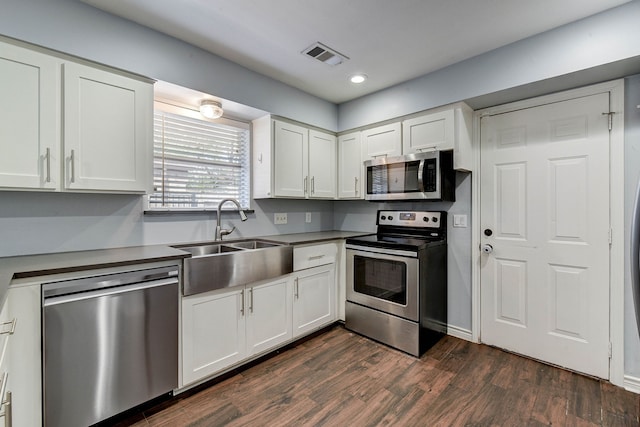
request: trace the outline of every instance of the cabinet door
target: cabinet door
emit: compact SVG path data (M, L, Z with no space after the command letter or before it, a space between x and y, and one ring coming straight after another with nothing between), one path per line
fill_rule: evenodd
M143 192L147 191L152 181L151 155L152 145L152 131L153 89L151 84L83 65L66 62L63 67L64 81L64 146L65 188L69 190L91 190L104 191Z
M454 149L455 129L454 109L447 110L438 112L406 120L403 123L403 153L408 154L426 151Z
M362 160L364 161L379 157L387 157L398 156L402 154L401 123L397 122L362 131L361 135L362 141Z
M349 134L341 135L338 139L338 198L343 199L363 199L363 182L362 178L363 174L362 150L360 132L354 132Z
M305 198L307 194L309 185L308 178L308 130L303 127L275 120L274 121L274 190L275 196Z
M182 363L183 385L200 380L236 363L244 358L246 354L245 345L246 340L245 331L245 321L244 288L236 290L222 292L218 291L182 298Z
M8 343L6 355L8 359L8 384L6 390L12 393L11 413L14 426L42 426L42 383L41 374L42 370L41 347L41 283L27 285L10 288L6 303L9 308L9 319L16 319L15 330Z
M294 337L303 335L328 324L336 320L335 282L335 268L333 264L330 264L297 272L294 280L293 331Z
M308 154L310 185L309 198L336 198L336 136L310 129L309 134L309 147Z
M249 356L263 352L291 339L292 335L292 294L291 290L293 280L289 275L274 281L253 286L247 286L246 292L247 322L247 356Z
M59 158L60 82L59 61L52 57L8 44L0 43L0 121L0 188L29 189L56 189L59 181Z

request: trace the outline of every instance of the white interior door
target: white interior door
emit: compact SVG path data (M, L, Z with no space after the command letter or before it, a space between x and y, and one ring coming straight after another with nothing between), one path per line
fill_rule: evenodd
M568 368L607 379L609 375L609 133L608 125L609 94L604 93L481 118L481 245L492 245L493 252L481 256L481 340L486 343Z

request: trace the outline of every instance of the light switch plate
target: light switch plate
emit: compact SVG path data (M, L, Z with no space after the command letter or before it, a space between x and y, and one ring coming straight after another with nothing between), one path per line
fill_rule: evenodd
M287 213L275 213L274 216L274 224L279 225L283 224L287 224Z
M458 215L454 214L453 217L453 227L466 228L467 226L467 215Z
M305 218L305 222L307 223L311 223L312 221L312 219L311 212L306 212Z

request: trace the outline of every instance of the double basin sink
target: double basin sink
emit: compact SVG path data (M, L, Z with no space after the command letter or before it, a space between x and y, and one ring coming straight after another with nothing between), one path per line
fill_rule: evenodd
M172 247L191 253L191 258L184 259L184 280L183 295L187 296L214 290L247 284L288 274L293 271L293 246L261 240L247 240L210 242L196 245L177 245Z

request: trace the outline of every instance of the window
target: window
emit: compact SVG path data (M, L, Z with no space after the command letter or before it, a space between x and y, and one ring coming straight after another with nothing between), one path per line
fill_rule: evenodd
M216 208L222 199L230 198L237 199L243 208L249 208L250 188L249 143L250 139L249 124L224 118L211 121L203 118L197 111L156 102L154 114L154 192L149 198L149 210L199 210Z

